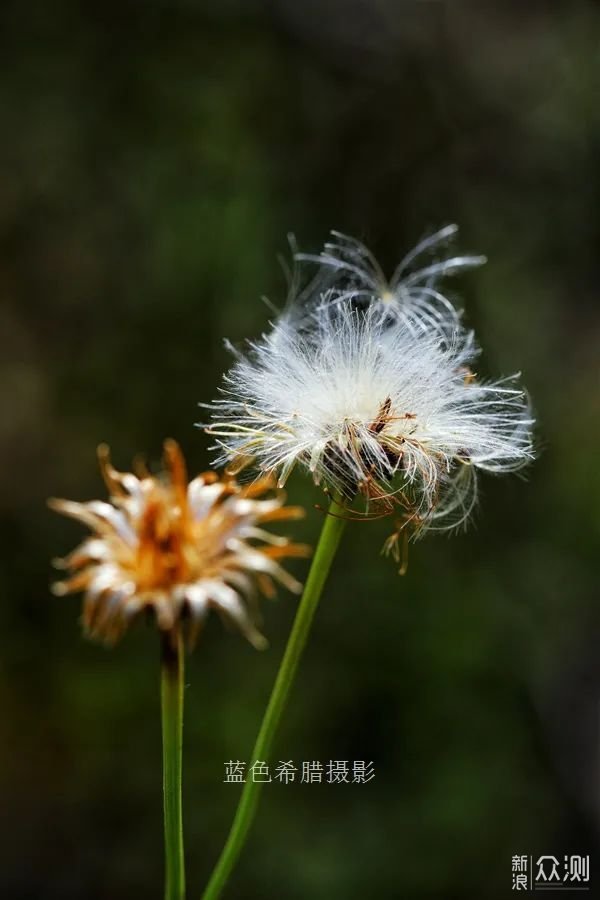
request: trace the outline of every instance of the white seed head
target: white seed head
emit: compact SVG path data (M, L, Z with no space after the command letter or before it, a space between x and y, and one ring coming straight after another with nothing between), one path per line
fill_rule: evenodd
M213 420L207 430L217 438L218 464L251 457L259 471L275 474L282 485L297 463L309 470L314 481L351 500L359 492L370 502L404 510L416 530L454 527L466 520L476 499L476 474L479 469L497 473L518 470L532 458L532 419L526 396L516 383L516 376L493 382L478 381L469 367L479 353L472 333L461 327L456 316L443 314L428 326L428 315L415 307L410 316L382 314L380 303L356 306L355 294L333 288L314 305L309 326L298 327L292 315L283 315L263 337L238 358L224 380L221 398L210 405Z
M334 302L340 303L350 299L356 304L373 305L387 318L401 319L410 330L439 330L443 333L452 332L459 323L461 314L442 289L441 281L464 270L477 267L486 262L485 256L439 254L458 232L458 226L451 224L422 240L403 258L389 279L369 249L358 240L336 231L331 232L333 240L327 243L319 256L295 252L295 260L317 262L323 282L329 276L330 287L334 286L334 291L324 291L318 299L319 304Z

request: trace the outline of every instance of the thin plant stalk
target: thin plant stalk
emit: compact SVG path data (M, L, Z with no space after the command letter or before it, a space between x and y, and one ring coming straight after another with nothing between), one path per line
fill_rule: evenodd
M184 669L184 652L181 631L162 636L161 686L163 765L164 828L165 844L165 900L185 900L185 878L182 809L182 748Z
M252 753L252 760L268 761L273 741L288 699L302 653L304 649L318 603L345 526L344 509L333 499L323 527L285 651ZM203 896L203 900L216 900L222 893L244 845L257 810L262 783L248 780L244 785L234 819L226 842Z

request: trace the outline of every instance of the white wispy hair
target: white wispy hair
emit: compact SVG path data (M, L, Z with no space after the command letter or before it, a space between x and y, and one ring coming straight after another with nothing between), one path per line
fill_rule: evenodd
M442 341L438 329L410 328L404 317L384 316L376 305L358 309L349 297L335 294L315 307L310 328L300 329L285 315L238 359L224 379L221 398L209 405L213 420L207 430L217 438L218 464L250 458L260 471L276 474L282 486L297 463L309 469L315 482L350 500L358 493L391 509L402 506L417 531L458 526L467 519L476 500L476 470L500 473L518 470L532 458L532 419L525 393L517 386L517 375L494 382L479 382L468 368L479 353L472 333L458 326Z
M321 292L320 303L352 301L373 305L388 318L401 319L412 331L438 329L444 334L452 333L459 323L461 314L442 289L441 281L466 269L478 267L486 262L486 257L481 255L446 255L441 253L458 233L458 225L450 224L423 239L402 259L388 279L376 258L361 241L337 231L331 231L333 240L326 243L322 252L318 255L295 252L295 260L318 263L324 278L328 269L330 285L336 290Z

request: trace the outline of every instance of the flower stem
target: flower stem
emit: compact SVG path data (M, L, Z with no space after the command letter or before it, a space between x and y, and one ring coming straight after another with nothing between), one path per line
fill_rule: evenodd
M313 618L345 525L344 509L333 499L323 527L285 651L252 753L252 760L268 761L273 740L288 699L301 656L309 634ZM244 786L227 840L203 896L203 900L217 900L226 884L246 840L257 809L262 783L248 780Z
M165 900L182 900L185 896L185 878L182 817L182 751L184 656L182 634L178 632L162 635L161 686L163 764L164 827L165 843Z

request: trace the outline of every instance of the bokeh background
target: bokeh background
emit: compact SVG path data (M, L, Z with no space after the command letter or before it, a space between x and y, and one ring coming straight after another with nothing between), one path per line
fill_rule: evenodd
M107 440L121 468L140 450L157 462L164 436L180 440L195 471L210 463L196 402L211 399L230 359L221 339L256 337L269 321L261 294L280 304L287 288L277 259L291 230L304 250L317 252L331 227L365 239L388 268L425 233L453 220L461 225L460 249L488 254L490 264L457 282L485 350L481 372L498 375L521 370L538 412L540 457L526 478L484 479L481 508L467 535L430 538L414 546L405 578L378 554L389 523L349 526L277 744L277 760L373 759L377 776L369 785L270 785L227 897L329 900L363 898L499 898L511 895L511 855L583 853L598 865L600 679L597 577L600 512L598 387L600 188L600 10L590 2L439 0L106 1L102 3L3 3L1 18L0 264L2 561L1 584L0 894L4 897L102 900L162 896L162 836L157 637L141 624L112 652L80 639L78 600L50 598L50 558L71 548L82 532L45 509L48 494L84 499L102 495L94 447ZM239 788L223 783L225 761L247 760L297 602L284 594L264 609L271 648L261 655L214 620L188 664L185 739L185 810L190 896L198 896L228 830ZM310 511L294 534L313 541L322 522L319 491L297 476L288 493Z

